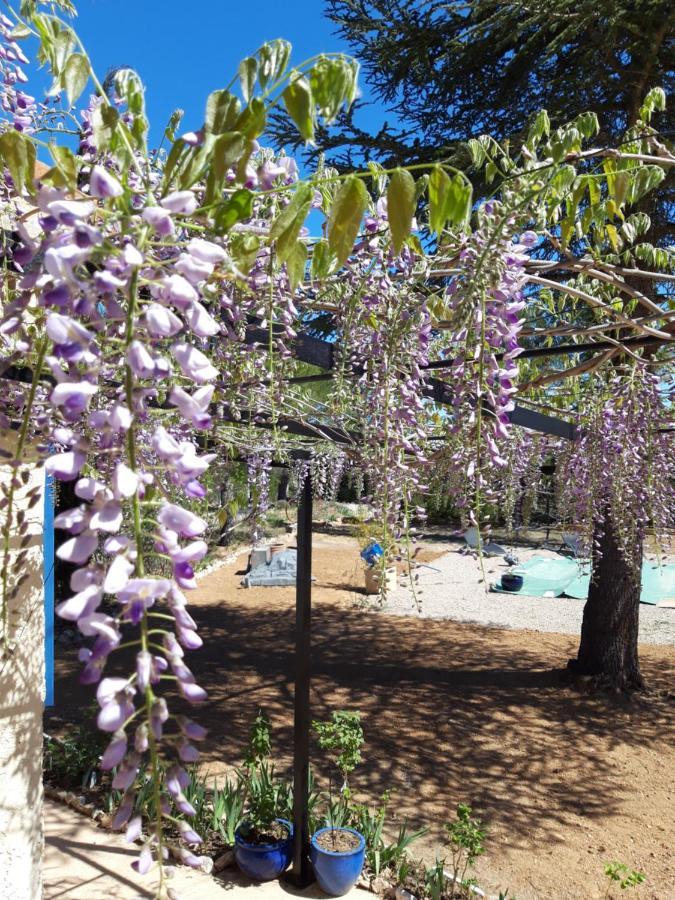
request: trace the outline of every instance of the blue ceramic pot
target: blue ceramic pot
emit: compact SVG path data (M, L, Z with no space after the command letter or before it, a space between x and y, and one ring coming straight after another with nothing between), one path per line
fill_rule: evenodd
M517 592L523 587L524 581L523 576L511 573L506 573L501 576L501 587L505 590L513 592Z
M235 842L234 855L238 866L243 873L252 879L259 882L273 880L279 877L286 869L291 861L292 851L293 827L291 823L284 819L275 820L288 829L288 837L269 844L261 844L249 843L240 833L241 826L235 831Z
M326 850L318 844L317 839L323 833L330 832L331 828L322 828L312 836L310 848L310 857L318 884L325 893L331 896L341 896L347 893L357 881L361 873L364 863L366 843L364 836L352 828L339 828L333 830L354 834L359 840L358 847L345 851L334 851Z

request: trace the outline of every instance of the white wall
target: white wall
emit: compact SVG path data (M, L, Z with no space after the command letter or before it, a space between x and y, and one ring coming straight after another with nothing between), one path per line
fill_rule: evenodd
M26 515L30 537L28 562L21 569L30 575L9 607L8 639L11 653L5 656L0 648L0 899L5 900L39 900L42 895L41 860L43 841L42 816L42 719L44 695L44 628L42 562L42 538L43 500L41 491L40 500ZM18 492L19 501L16 509L26 508L26 492L36 484L43 485L43 469L32 466L30 483ZM0 446L11 451L16 439L15 433L0 432ZM0 483L7 484L10 477L10 468L0 465ZM13 556L18 552L19 539L14 533L10 538ZM6 513L0 509L0 529L4 526ZM2 551L2 539L0 535L0 555Z

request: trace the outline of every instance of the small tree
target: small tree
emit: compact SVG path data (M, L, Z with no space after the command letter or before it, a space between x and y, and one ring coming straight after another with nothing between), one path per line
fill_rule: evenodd
M266 842L271 837L275 838L283 836L277 833L281 825L276 821L280 814L285 812L288 805L288 792L282 782L275 781L274 766L269 761L271 750L271 729L269 720L263 710L260 708L251 729L248 746L244 762L244 780L246 804L245 829L247 839L256 842Z
M330 761L338 770L343 778L336 809L333 804L332 783L332 771L329 769L329 825L333 831L340 821L344 821L348 812L351 793L348 781L349 775L361 761L361 750L364 741L359 712L334 711L327 722L313 721L313 729L317 735L320 748L330 753Z
M452 872L453 884L461 889L465 885L467 870L472 867L477 857L484 853L484 840L486 836L486 830L481 821L471 815L472 811L470 806L460 803L457 807L457 817L455 821L445 825L452 858Z

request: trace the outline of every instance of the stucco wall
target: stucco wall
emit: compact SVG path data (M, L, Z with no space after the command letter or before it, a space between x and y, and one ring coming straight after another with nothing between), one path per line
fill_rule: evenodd
M28 558L20 571L29 573L29 579L23 583L18 595L10 604L8 634L9 653L0 652L0 899L5 900L39 900L42 894L41 863L42 845L42 719L44 695L44 630L42 560L42 528L43 508L42 493L40 501L26 512L30 537ZM30 482L18 492L18 509L27 509L26 493L32 487L43 482L43 469L32 466ZM16 434L0 432L0 447L11 451ZM0 484L8 484L11 470L4 464L0 469ZM19 538L14 534L10 537L13 556L18 552ZM6 513L0 509L0 529L4 526Z

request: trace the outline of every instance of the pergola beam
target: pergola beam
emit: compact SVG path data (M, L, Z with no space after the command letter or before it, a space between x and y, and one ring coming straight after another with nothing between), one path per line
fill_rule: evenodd
M300 334L293 343L292 350L294 357L299 360L329 370L325 376L326 381L330 378L335 367L337 344L304 334ZM530 410L524 410L516 404L515 410L509 414L511 421L524 427L554 436L563 437L569 434L572 427L568 422ZM438 379L428 378L423 393L429 398L442 405L452 405L454 398L452 386ZM246 332L246 342L267 346L269 339L269 331L258 326L250 326ZM343 436L348 436L347 440L335 441L341 443L358 443L357 435L344 431ZM317 425L316 429L327 433L328 427ZM272 422L261 423L263 427L274 427ZM292 420L288 420L287 430L291 431ZM320 437L315 433L303 435L310 437ZM519 417L528 424L516 421ZM320 380L324 380L318 376L308 376ZM300 425L305 429L312 426ZM448 366L447 361L440 361Z

